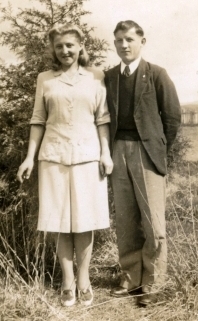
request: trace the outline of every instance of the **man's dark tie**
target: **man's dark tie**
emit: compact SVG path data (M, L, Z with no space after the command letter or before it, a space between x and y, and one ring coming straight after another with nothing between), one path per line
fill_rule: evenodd
M125 75L127 77L131 76L130 75L130 69L128 65L126 65L124 71L123 70L123 75Z

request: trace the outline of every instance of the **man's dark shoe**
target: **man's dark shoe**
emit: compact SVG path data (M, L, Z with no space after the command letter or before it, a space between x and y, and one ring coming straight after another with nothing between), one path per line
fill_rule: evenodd
M115 288L110 291L110 294L111 296L119 298L124 297L131 295L134 295L139 293L139 289L134 289L128 290L128 289L121 286L119 286Z
M145 307L149 306L152 302L151 298L151 294L149 293L143 293L139 298L138 303L139 305Z
M125 297L129 295L128 290L128 289L121 286L119 286L115 288L110 291L110 295L118 298L123 297Z

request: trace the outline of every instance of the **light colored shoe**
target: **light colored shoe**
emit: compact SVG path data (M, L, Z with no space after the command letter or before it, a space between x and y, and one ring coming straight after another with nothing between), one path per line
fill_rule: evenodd
M66 290L62 290L61 293L61 302L62 306L69 307L74 305L76 301L76 288L73 290L70 289Z
M85 290L78 290L78 298L81 304L85 305L86 306L92 305L91 304L93 300L93 291L91 285L89 285L89 287Z

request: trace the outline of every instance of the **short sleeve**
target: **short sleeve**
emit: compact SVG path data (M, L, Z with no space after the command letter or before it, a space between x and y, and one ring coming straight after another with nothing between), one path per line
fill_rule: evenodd
M110 112L109 114L106 98L106 89L103 80L98 80L98 83L96 97L96 101L97 107L95 117L95 121L97 126L110 122Z
M47 114L44 102L43 89L43 81L42 76L43 75L39 74L37 80L36 92L35 99L33 114L31 119L30 122L31 125L36 124L41 125L45 125L47 117Z

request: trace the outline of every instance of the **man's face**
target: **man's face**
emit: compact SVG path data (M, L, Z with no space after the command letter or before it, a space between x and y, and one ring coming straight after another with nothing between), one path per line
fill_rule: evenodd
M140 56L140 53L142 48L145 43L145 38L142 37L136 34L135 28L132 28L126 31L118 30L116 34L115 33L115 38L114 43L118 54L125 64L129 64Z

